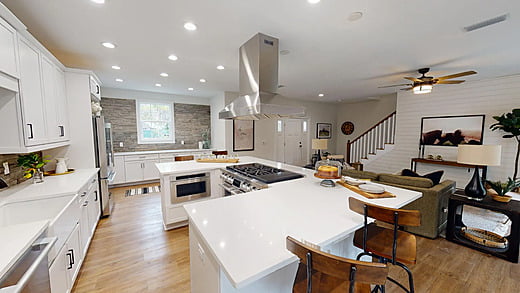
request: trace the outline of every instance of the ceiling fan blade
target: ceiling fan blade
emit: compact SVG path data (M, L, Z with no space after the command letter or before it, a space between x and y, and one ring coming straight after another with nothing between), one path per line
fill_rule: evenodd
M411 86L411 84L397 84L395 85L381 86L377 88L387 88L391 87L406 86Z
M476 74L478 73L475 71L465 71L467 72L463 72L455 74L444 76L436 78L438 80L443 80L455 78L469 75Z
M402 89L400 90L408 91L413 89L413 87L411 87Z
M414 82L422 82L422 80L417 78L411 77L403 77L406 79L410 80Z
M436 81L435 84L459 84L464 82L466 80L439 80L441 81Z

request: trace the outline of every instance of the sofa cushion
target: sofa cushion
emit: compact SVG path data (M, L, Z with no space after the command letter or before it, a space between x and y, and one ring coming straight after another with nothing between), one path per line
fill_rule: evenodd
M419 177L406 176L390 174L379 174L379 181L382 183L389 183L402 185L409 186L424 188L429 188L433 186L435 186L434 185L431 179Z
M439 184L441 179L444 172L444 171L441 170L433 172L423 175L422 176L415 172L409 169L403 169L401 173L401 175L405 176L416 177L428 178L428 179L432 180L433 184L435 185Z
M349 169L347 170L343 170L342 175L349 176L354 178L363 179L378 180L378 174L373 172L365 171L361 171L353 169Z

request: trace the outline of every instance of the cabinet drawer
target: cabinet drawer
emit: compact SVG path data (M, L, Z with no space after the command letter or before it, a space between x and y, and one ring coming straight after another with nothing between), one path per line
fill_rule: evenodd
M159 159L159 155L157 154L147 154L145 155L133 155L125 156L125 162L134 161L150 160Z

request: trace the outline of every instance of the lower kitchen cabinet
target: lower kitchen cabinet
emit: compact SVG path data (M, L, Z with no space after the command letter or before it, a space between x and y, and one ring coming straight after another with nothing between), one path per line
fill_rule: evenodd
M125 162L125 168L126 182L131 182L151 180L159 179L159 172L155 164L160 162L157 158L152 160L148 160L134 161Z
M51 293L61 293L70 291L73 285L83 259L83 255L80 246L80 237L79 224L77 224L67 241L58 253L52 264L49 268L49 273L51 285Z
M115 156L114 161L114 167L115 175L113 180L110 184L118 184L125 183L126 181L125 163L124 156Z
M208 247L202 242L201 237L194 225L190 225L189 231L190 255L191 293L220 292L220 270L219 266Z

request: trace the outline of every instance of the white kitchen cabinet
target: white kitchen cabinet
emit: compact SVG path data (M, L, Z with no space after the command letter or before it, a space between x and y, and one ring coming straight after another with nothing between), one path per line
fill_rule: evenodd
M56 96L58 116L57 119L57 125L60 131L59 133L58 140L69 140L70 136L69 120L68 109L68 102L66 90L65 72L56 66L54 68L56 87Z
M24 127L25 145L30 146L47 143L46 122L44 113L45 103L42 90L42 81L40 61L40 52L23 38L19 38L20 81L19 81Z
M220 292L220 271L219 266L208 247L202 242L201 237L192 224L189 228L190 250L190 264L191 286L191 293Z
M160 162L158 161L160 160L145 160L147 161L143 161L143 180L150 180L159 179L160 174L155 164Z
M70 259L68 255L68 246L66 242L57 254L53 262L49 268L49 273L51 288L51 293L60 293L67 292L69 287L68 273L68 269L67 269Z
M96 185L96 187L90 193L88 198L89 202L88 207L87 205L88 211L88 217L89 221L88 223L90 238L92 237L95 230L100 217L101 212L100 205L99 190Z
M80 209L81 216L80 217L80 229L79 238L81 250L85 255L88 248L88 247L90 235L90 229L88 213L88 208L89 202L87 197L85 195L85 198L81 204Z
M65 88L64 74L61 70L45 57L42 56L41 63L45 105L45 114L48 140L53 142L67 140L68 138L68 126L67 103Z
M110 183L113 184L119 184L124 183L126 182L125 165L125 161L124 156L115 156L114 161L114 170L116 174L115 175L114 180Z
M154 180L159 179L159 172L155 164L160 162L157 155L145 155L141 156L126 156L124 160L125 162L125 176L126 182L134 182L139 181Z
M10 75L10 76L18 78L19 74L17 62L17 45L16 47L17 39L16 30L10 26L7 22L0 18L0 72Z
M136 161L126 162L125 160L125 166L126 182L129 182L142 181L143 179L142 161Z
M67 262L67 272L70 288L73 285L78 273L83 259L83 255L82 251L80 247L80 238L79 223L72 233L66 245L68 247L66 255L69 257L69 262Z

